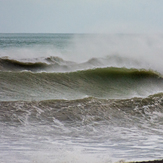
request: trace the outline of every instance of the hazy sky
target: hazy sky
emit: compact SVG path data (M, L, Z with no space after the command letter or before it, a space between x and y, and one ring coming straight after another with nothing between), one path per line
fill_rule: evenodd
M5 32L10 33L29 33L27 32L34 33L163 33L163 0L0 0L0 34Z

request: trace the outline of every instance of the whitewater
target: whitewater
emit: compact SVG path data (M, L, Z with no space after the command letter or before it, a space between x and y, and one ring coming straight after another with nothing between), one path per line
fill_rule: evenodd
M163 155L163 82L163 67L162 63L163 57L163 35L117 34L111 35L105 34L0 34L0 162L5 163L13 162L18 163L81 163L85 162L100 163L116 162L121 160L132 161L162 159Z

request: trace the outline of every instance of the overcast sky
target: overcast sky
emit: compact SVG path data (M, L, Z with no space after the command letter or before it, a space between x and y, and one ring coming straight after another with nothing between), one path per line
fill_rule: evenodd
M163 0L0 0L0 33L163 33Z

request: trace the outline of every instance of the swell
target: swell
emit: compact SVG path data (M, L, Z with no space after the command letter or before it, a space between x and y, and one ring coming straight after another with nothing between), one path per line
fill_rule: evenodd
M91 122L105 121L121 125L120 119L123 119L123 121L128 121L128 126L130 123L134 123L142 121L143 123L147 122L153 124L157 122L161 123L163 115L163 94L161 93L150 96L146 98L134 98L122 100L118 100L112 99L109 100L93 98L89 98L74 100L57 100L35 101L27 102L23 101L19 101L11 102L13 101L4 102L6 101L0 102L0 121L3 122L12 123L10 124L16 123L23 124L39 122L46 123L54 123L55 120L73 122L79 121L82 125L93 123Z
M158 73L151 70L137 69L118 68L112 67L107 68L102 68L90 69L81 71L61 73L52 73L44 72L40 73L24 72L0 72L1 91L0 98L2 102L5 98L8 100L13 98L13 100L20 99L25 100L37 99L35 100L46 99L64 99L62 98L71 99L81 98L87 96L101 98L117 98L122 97L126 98L135 95L146 95L145 92L148 92L150 95L158 91L156 90L163 91L163 79Z

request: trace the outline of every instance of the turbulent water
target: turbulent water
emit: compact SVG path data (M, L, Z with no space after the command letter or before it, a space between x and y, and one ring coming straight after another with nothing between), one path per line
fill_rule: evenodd
M162 61L163 59L163 35L120 35L70 34L0 34L0 162L5 163L13 162L18 163L81 163L89 162L98 163L115 162L121 160L136 160L162 159L163 155L163 69Z

